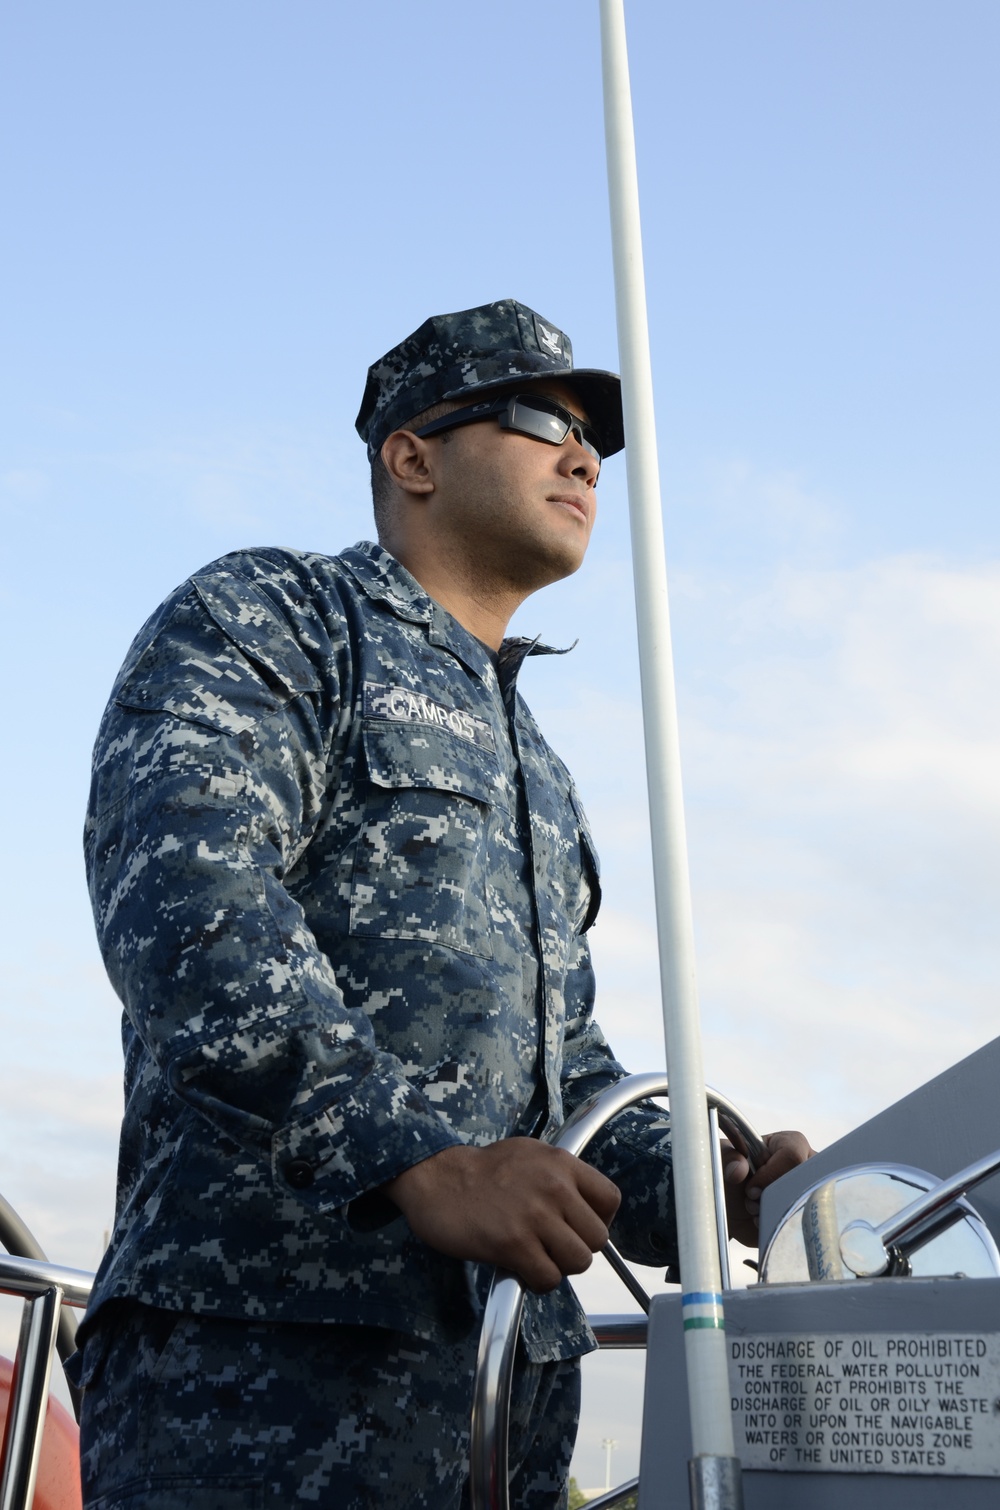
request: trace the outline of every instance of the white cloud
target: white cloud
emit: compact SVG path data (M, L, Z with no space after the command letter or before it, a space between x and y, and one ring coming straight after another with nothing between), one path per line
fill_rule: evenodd
M307 548L335 548L342 530L350 529L354 518L371 534L367 464L361 443L348 448L333 441L328 434L287 433L279 427L249 433L214 434L182 440L160 453L142 452L119 458L120 469L155 478L154 486L179 502L197 530L227 535L245 544L275 536L277 543L298 543ZM276 534L275 499L281 500Z
M764 471L745 459L737 459L709 467L705 495L698 500L697 508L710 511L717 530L743 539L751 519L755 538L766 537L772 556L776 547L791 547L800 557L804 550L826 546L839 533L839 513L835 506L823 498L796 472L786 469Z
M14 500L33 501L45 495L49 487L49 479L46 473L38 468L26 468L12 469L0 475L0 496L5 495Z
M688 660L681 662L682 734L707 1076L763 1127L802 1125L818 1146L836 1138L996 1035L1000 996L1000 652L1000 563L950 564L915 558L891 558L843 569L785 566L768 581L685 577L674 608ZM593 937L601 1020L621 1058L636 1070L662 1064L655 933L651 915L638 714L633 702L591 693L558 713L562 748L582 781L603 857L606 902ZM585 1366L585 1404L576 1463L580 1482L603 1483L602 1437L618 1438L613 1479L636 1472L642 1364L636 1355L615 1355ZM590 1309L631 1310L631 1301L608 1271L597 1263L579 1285Z
M773 1122L782 1105L820 1116L825 1136L845 1129L993 1035L1000 943L994 924L1000 888L995 858L1000 837L1000 567L994 562L962 568L913 559L891 559L842 570L786 570L761 589L742 595L707 582L681 605L685 636L699 647L698 671L682 680L682 740L709 1074L727 1090L723 1074ZM615 1043L646 1041L649 1057L659 1062L654 933L651 922L636 709L588 694L584 705L562 715L589 767L584 789L605 862L605 909L593 939L600 970L602 1016Z

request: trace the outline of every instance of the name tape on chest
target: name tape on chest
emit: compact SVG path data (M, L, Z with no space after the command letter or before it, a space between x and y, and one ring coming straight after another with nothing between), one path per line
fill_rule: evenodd
M463 709L447 706L413 689L366 682L363 689L364 717L399 722L412 722L436 726L484 749L495 751L495 743L492 729L488 722Z

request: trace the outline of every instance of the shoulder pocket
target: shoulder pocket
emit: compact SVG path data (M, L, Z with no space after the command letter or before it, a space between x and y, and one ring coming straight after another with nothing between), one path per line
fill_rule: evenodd
M319 675L295 638L290 627L267 597L245 578L232 573L219 573L211 578L193 578L194 589L219 628L260 669L275 690L280 689L289 697L320 689Z
M481 957L492 957L491 921L487 904L487 875L494 800L502 785L496 755L445 729L428 724L367 718L362 731L369 781L364 821L357 842L352 882L350 930L353 935L418 940L435 943Z
M300 694L320 688L320 679L287 625L268 601L248 581L228 573L193 581L128 670L114 697L119 707L146 712L161 712L229 734L240 734Z

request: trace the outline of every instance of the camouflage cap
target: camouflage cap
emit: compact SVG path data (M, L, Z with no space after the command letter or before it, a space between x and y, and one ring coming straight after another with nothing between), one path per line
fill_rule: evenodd
M412 334L371 366L356 426L373 459L390 433L433 405L488 388L555 377L571 380L586 410L589 421L601 437L605 457L617 453L624 445L620 378L612 372L573 368L572 345L567 335L526 306L509 298L464 311L431 317Z

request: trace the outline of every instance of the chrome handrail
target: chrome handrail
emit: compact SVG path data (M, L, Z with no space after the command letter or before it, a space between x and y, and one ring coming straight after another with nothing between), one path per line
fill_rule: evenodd
M33 1259L0 1253L0 1293L21 1297L25 1302L14 1366L6 1429L0 1453L0 1510L30 1510L34 1494L48 1394L53 1352L63 1305L86 1307L94 1277L84 1272Z
M627 1481L615 1488L587 1501L586 1510L612 1510L637 1490L639 1482L637 1477Z
M646 1315L622 1314L595 1314L586 1318L601 1350L641 1350L647 1346L648 1322Z
M12 1255L47 1263L47 1256L35 1237L11 1205L0 1194L0 1246ZM61 1310L57 1336L57 1350L64 1363L75 1350L75 1325L68 1310ZM77 1415L79 1415L79 1391L70 1383L70 1392Z
M497 1268L485 1311L474 1383L470 1449L470 1489L472 1510L510 1510L508 1474L508 1440L510 1397L515 1352L525 1290L515 1275ZM661 1073L631 1074L587 1099L575 1111L552 1140L552 1145L579 1156L593 1138L613 1117L640 1101L669 1095L668 1079ZM717 1114L720 1127L755 1170L767 1157L764 1141L727 1097L706 1086L707 1107ZM630 1319L637 1340L611 1345L645 1347L645 1316ZM721 1256L729 1243L720 1202L718 1232ZM620 1278L624 1261L609 1244L608 1258ZM637 1300L645 1294L633 1276L629 1288ZM629 1322L629 1318L615 1318L615 1323ZM640 1301L648 1311L648 1297ZM605 1497L609 1506L616 1500Z
M0 1293L31 1299L41 1295L57 1285L63 1292L63 1303L82 1310L88 1303L94 1276L90 1273L53 1264L0 1253Z

